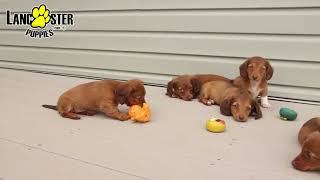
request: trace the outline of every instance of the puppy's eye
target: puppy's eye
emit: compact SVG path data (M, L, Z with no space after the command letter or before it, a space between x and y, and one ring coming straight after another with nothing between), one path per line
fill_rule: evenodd
M179 88L178 89L180 92L184 92L184 89L183 88Z
M237 101L236 103L235 101L232 105L232 106L237 107L238 105Z
M248 68L252 68L253 66L253 64L249 64L248 67Z
M247 110L251 110L251 108L253 107L249 106L248 105Z
M140 96L136 96L136 99L140 99L142 97Z
M265 71L266 67L267 66L262 66L262 70L263 68Z

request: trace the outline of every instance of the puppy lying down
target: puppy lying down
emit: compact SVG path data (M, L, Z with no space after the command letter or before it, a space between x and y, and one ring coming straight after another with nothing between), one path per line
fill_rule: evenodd
M231 80L222 76L211 74L197 74L195 75L183 75L173 78L169 83L168 81L167 91L166 95L173 98L178 98L186 101L190 101L195 98L197 98L200 92L200 90L203 84L207 82L219 80L222 81L231 81Z
M52 109L57 110L62 117L73 119L80 119L79 115L87 115L91 116L95 114L99 111L103 112L109 117L121 120L128 120L130 117L125 113L120 112L118 108L118 104L125 104L129 106L136 105L142 105L145 101L145 89L142 81L135 79L124 82L112 80L104 80L92 82L87 83L79 85L67 91L61 95L58 101L57 106L47 105L43 105L43 107Z
M248 121L247 120L250 115L255 115L255 119L258 119L262 117L262 113L260 108L258 104L254 98L245 90L233 85L232 82L222 81L212 81L204 84L201 89L199 97L199 101L206 105L211 105L215 104L220 105L220 110L223 115L230 116L232 115L235 120L242 122Z
M297 169L302 171L319 170L320 170L320 117L316 117L311 119L305 123L302 127L299 132L298 139L302 147L302 150L300 154L292 161L292 165Z

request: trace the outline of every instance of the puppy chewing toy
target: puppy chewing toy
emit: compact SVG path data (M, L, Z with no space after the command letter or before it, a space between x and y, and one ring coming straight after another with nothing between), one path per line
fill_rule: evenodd
M206 123L206 129L211 132L217 133L224 132L226 127L225 123L226 122L220 119L211 118L213 119L209 119Z
M143 103L143 107L142 107L138 105L134 105L130 107L128 113L132 120L135 120L133 121L144 123L150 121L151 114L149 106L147 103Z
M281 119L283 120L292 121L296 119L298 114L297 113L297 112L289 108L281 108L279 112L280 116Z

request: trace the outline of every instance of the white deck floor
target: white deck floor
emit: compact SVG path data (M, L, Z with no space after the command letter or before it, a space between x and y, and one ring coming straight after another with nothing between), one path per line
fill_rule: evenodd
M300 172L292 168L291 161L300 150L297 140L297 133L304 121L316 116L320 116L320 107L317 106L271 101L272 108L263 110L264 119L259 120L250 119L247 123L236 123L231 117L225 117L220 114L217 106L211 107L204 106L196 101L187 102L165 96L165 89L156 87L146 87L147 91L146 99L152 108L153 117L150 123L140 124L129 121L123 122L109 119L102 115L98 115L91 117L84 117L78 121L74 121L62 118L54 111L42 108L41 104L55 104L59 95L69 88L90 80L0 69L0 107L1 111L0 126L0 179L11 180L72 180L104 179L117 180L138 180L142 179L161 180L196 180L216 179L226 180L230 179L245 180L255 179L264 180L319 180L320 173L310 172ZM212 116L225 119L227 124L227 132L219 134L209 133L204 129L205 121ZM295 122L282 121L278 117L278 109L284 105L298 110L299 116Z

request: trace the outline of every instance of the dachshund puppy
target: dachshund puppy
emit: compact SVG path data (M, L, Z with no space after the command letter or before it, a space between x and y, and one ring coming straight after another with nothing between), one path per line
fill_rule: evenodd
M297 169L303 171L320 170L320 117L316 117L311 119L305 123L302 127L299 132L298 139L302 147L302 150L300 154L292 161L292 165Z
M235 120L242 122L246 122L250 115L254 115L256 120L262 117L262 113L260 107L256 101L250 95L247 90L243 89L232 84L232 82L220 81L212 81L204 84L201 90L199 97L199 101L206 105L211 105L215 104L220 105L220 111L223 115L230 116L232 115Z
M197 75L182 75L172 79L168 84L167 87L167 91L166 95L170 97L184 99L182 100L189 101L198 97L200 90L202 85L207 82L219 80L224 81L232 81L229 79L221 76L208 74L199 74Z
M235 85L241 86L246 89L250 92L253 98L255 98L260 95L261 97L261 103L262 107L266 107L264 108L270 107L270 103L268 101L268 86L267 81L271 79L273 75L273 69L268 60L265 59L261 57L255 56L257 57L252 57L246 60L240 67L240 76L235 79L234 82Z
M121 120L128 120L129 118L128 114L120 112L118 109L118 104L125 104L129 106L136 105L142 105L145 101L145 89L142 81L134 79L126 82L122 82L113 80L104 80L87 83L79 85L67 91L61 95L58 101L57 106L47 105L42 106L51 109L57 110L62 117L73 119L80 119L80 115L79 117L78 114L91 116L95 114L99 111L103 112L109 117Z

